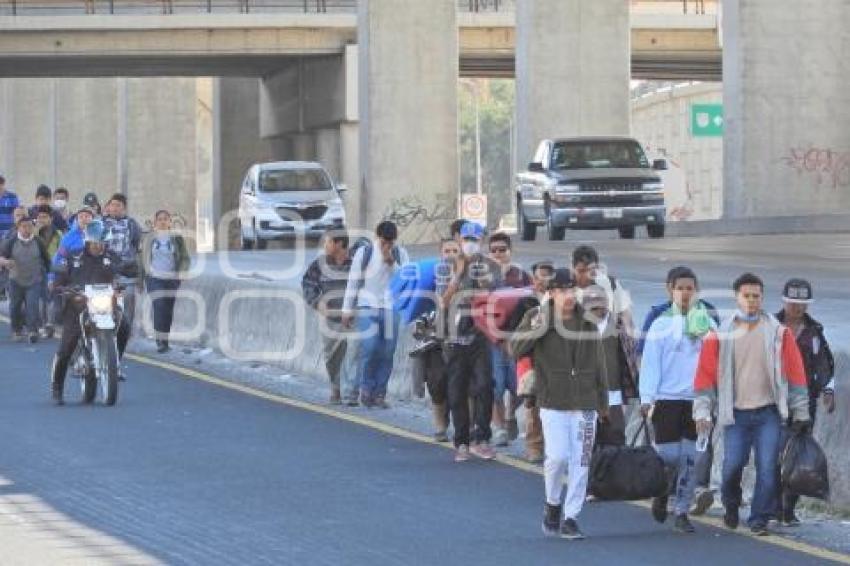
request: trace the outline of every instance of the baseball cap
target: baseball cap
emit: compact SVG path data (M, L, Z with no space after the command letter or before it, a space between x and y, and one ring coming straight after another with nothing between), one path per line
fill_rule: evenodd
M787 281L783 289L782 301L789 303L808 304L813 302L813 295L812 288L809 282L803 279L795 278Z
M89 206L94 206L99 205L98 196L93 192L88 192L84 197L82 201L84 205Z
M473 222L467 222L460 228L460 234L461 238L466 239L470 239L481 240L484 235L484 228L480 224Z
M574 288L576 285L575 280L570 269L560 268L555 270L553 277L549 282L549 289L565 289Z

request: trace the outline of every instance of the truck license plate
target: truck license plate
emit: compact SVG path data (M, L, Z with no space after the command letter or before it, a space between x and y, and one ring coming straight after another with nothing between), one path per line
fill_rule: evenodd
M620 208L616 208L612 209L603 209L603 217L606 219L621 219L623 216L623 210Z

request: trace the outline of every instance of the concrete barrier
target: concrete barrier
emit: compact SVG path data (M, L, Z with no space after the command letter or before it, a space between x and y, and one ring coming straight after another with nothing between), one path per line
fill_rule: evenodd
M175 331L182 332L201 326L203 331L195 333L199 341L221 350L237 359L244 357L246 362L254 361L275 363L285 373L294 373L315 378L317 383L328 383L323 361L319 317L301 301L300 279L270 280L260 277L225 277L222 273L206 272L184 284L183 290L201 297L202 311L198 310L196 301L178 300L175 316ZM814 434L828 454L832 487L831 507L850 511L850 389L847 385L850 374L850 351L845 349L846 339L833 344L837 358L836 412L830 416L820 409ZM409 330L403 328L396 353L394 370L389 385L388 396L395 399L410 399L412 395L409 350L413 341ZM648 305L636 301L635 310L642 316ZM269 359L248 355L250 351L271 353ZM276 359L292 349L297 355ZM356 347L349 347L348 365ZM719 467L715 465L715 479L719 479ZM751 474L747 474L748 484L752 479Z

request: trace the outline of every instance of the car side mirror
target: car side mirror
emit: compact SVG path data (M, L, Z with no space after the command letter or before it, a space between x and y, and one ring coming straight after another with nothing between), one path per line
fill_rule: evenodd
M348 191L348 186L342 183L340 183L336 185L337 192L341 194L342 194Z
M667 159L658 159L654 160L652 165L652 169L661 171L666 170L668 170L668 164L666 160Z
M538 162L533 162L529 163L528 168L529 172L543 172L544 170L542 163Z

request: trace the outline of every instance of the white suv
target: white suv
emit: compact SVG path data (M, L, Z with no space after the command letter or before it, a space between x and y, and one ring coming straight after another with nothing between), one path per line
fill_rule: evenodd
M286 161L256 164L250 167L244 178L240 193L239 214L241 243L242 249L266 249L268 240L292 238L299 236L318 239L328 228L345 228L345 212L341 195L347 188L343 185L334 183L328 173L319 163L309 162Z

